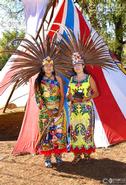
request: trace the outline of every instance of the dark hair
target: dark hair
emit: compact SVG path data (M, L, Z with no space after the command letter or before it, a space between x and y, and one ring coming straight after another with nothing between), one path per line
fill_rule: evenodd
M43 69L42 67L40 71L40 72L37 77L35 81L34 87L36 91L38 86L40 90L40 87L41 81L43 77L45 74L44 70Z
M34 87L36 91L38 87L40 90L41 81L43 78L45 74L45 70L44 72L43 68L42 66L41 70L36 79L35 82ZM54 75L54 79L56 75L54 70L52 73Z

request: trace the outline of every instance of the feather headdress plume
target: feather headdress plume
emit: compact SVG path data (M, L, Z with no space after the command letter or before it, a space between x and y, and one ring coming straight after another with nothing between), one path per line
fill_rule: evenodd
M14 62L14 65L11 66L10 71L14 72L11 78L11 82L16 82L18 79L18 86L19 86L29 81L30 78L35 75L41 71L42 66L46 64L46 62L53 62L56 72L60 72L60 68L58 64L58 58L60 50L55 44L55 43L57 39L57 35L55 34L53 38L51 40L49 36L48 35L45 39L43 36L43 41L39 36L37 40L33 36L29 36L29 38L20 39L20 38L15 39L14 42L19 42L20 44L19 48L14 51L11 50L7 51L13 53L13 55L11 58L12 62ZM57 67L55 67L56 64ZM62 73L62 68L61 71Z
M60 60L66 61L66 65L68 63L72 65L78 64L81 63L85 65L98 66L111 69L115 68L114 62L110 56L109 51L107 46L101 37L95 32L91 32L88 36L86 32L85 32L82 39L79 36L76 38L72 30L65 27L64 29L67 35L67 39L65 39L62 35L61 38L61 42L60 47L62 51Z
M54 35L52 39L48 36L45 37L45 34L44 23L46 19L49 10L52 8L52 10L47 26L46 30L47 29L51 21L54 11L54 9L58 1L59 0L54 0L48 2L46 10L39 30L35 39L32 35L31 37L29 34L27 38L17 38L12 41L12 43L18 43L20 44L18 48L19 49L13 50L9 49L2 52L7 52L13 54L10 60L10 70L12 73L11 80L7 83L17 82L18 80L18 86L19 86L27 82L33 76L41 71L42 65L43 65L47 62L53 62L55 69L56 72L62 72L64 68L62 68L62 65L59 65L58 58L59 54L59 50L60 50L55 44L57 41L57 34L54 33ZM39 36L40 30L42 30L42 34L41 37ZM11 62L12 60L13 64Z
M69 72L71 72L71 68L72 68L71 64L67 63L63 60L60 61L61 49L59 46L58 39L58 35L56 31L52 39L47 35L45 38L44 29L43 31L43 36L42 40L40 36L38 36L38 40L32 36L28 35L28 38L22 38L24 39L18 38L13 40L12 43L14 42L19 43L19 45L18 49L14 50L8 50L4 52L8 52L13 53L13 54L11 58L10 65L11 65L10 70L11 71L13 75L11 77L10 81L11 83L19 81L18 82L18 86L19 86L28 82L31 77L39 73L44 65L48 63L49 63L53 64L56 74L61 73L62 73L66 76L69 77ZM11 60L12 61L14 65L11 64Z

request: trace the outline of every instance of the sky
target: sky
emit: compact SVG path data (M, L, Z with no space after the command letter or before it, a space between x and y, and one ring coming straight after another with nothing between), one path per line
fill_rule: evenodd
M10 9L14 11L12 12L19 10L17 9L21 9L23 7L23 3L21 1L17 0L15 0L9 4L10 3L6 4L5 5L6 0L0 0L0 4L1 4L4 6L0 7L0 39L2 36L2 32L6 30L13 30L15 28L16 30L19 26L21 30L22 29L26 29L25 28L24 12L22 15L23 19L22 17L23 20L21 20L21 16L19 15L18 19L12 18L17 16L13 14L12 13L10 17ZM77 7L77 4L76 5ZM79 6L78 7L79 9Z

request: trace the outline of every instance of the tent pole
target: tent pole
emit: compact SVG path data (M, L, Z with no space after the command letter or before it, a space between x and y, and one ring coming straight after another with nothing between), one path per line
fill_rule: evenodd
M9 96L4 108L3 113L5 113L6 109L11 98L16 87L18 83L18 80L17 80L14 85L12 90Z
M57 0L53 0L53 1L52 3L51 1L47 7L44 17L40 26L37 32L36 39L38 38L43 25L46 18L46 16L48 12L52 5L53 8L52 11L48 25L48 27L51 21L51 19L53 15L54 11L54 7L56 6ZM50 5L51 5L51 6L50 7Z

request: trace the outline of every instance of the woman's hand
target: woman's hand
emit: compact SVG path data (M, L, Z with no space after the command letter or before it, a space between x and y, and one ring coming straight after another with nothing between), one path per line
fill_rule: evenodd
M72 103L76 103L87 102L91 100L91 98L89 97L84 97L83 99L81 98L74 98L72 101Z
M72 98L72 103L77 103L82 102L82 99L80 98L74 98L73 100Z
M47 110L47 115L48 113L49 117L52 117L53 115L53 111L51 110Z
M67 97L69 101L72 101L73 99L71 92Z
M91 100L91 97L84 97L82 101L85 102L87 102Z
M47 113L49 116L50 117L56 117L60 116L61 112L62 111L55 112L52 110L48 110Z
M58 112L53 114L55 118L56 117L59 117L61 115L62 111L59 110Z

